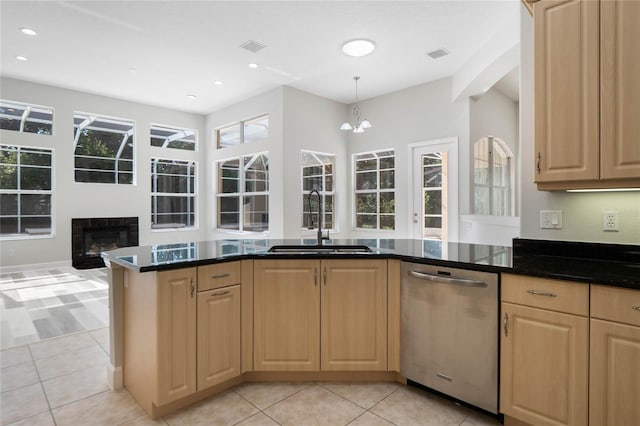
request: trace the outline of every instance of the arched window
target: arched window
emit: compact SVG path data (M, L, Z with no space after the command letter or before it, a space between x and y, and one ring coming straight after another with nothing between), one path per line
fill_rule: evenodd
M514 184L513 155L506 143L496 137L488 136L477 140L474 144L474 160L473 165L474 169L473 192L473 213L479 215L514 216L514 201L513 192Z

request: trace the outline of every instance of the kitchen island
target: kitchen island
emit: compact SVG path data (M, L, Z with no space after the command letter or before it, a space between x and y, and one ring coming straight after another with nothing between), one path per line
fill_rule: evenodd
M153 418L248 380L403 380L400 370L400 265L402 261L500 274L515 290L503 294L502 310L533 303L536 311L566 309L562 306L543 306L519 296L518 288L523 285L560 287L568 280L578 286L578 293L600 297L622 297L602 294L602 288L621 286L635 295L640 288L638 246L566 243L570 251L562 249L561 243L514 239L515 252L507 247L415 240L381 239L330 240L318 251L314 240L227 240L125 248L103 253L110 274L111 350L112 361L110 377L113 388L125 385ZM501 383L510 383L506 373L523 366L504 366L505 359L519 359L503 351ZM571 342L573 350L557 356L573 355L577 349L589 353L585 341ZM505 396L521 390L502 387L501 412L509 403ZM581 307L571 313L589 320L589 310ZM577 377L589 377L583 366L570 373ZM513 417L539 421L520 413L510 413ZM287 248L278 252L269 251L274 245ZM610 318L605 312L590 321ZM574 387L568 387L565 391L575 397ZM580 262L598 267L576 267ZM520 276L531 280L520 286ZM503 335L502 347L511 348ZM366 252L352 249L361 246L368 248ZM516 327L516 314L510 319ZM159 386L160 375L166 383Z

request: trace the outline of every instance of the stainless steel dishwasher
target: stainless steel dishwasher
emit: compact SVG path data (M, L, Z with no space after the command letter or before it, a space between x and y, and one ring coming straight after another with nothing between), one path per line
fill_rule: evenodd
M401 299L401 372L407 379L438 391L493 413L498 414L498 274L402 262Z

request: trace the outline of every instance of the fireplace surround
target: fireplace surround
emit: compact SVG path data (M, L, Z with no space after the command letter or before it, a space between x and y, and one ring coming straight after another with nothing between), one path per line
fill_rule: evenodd
M139 244L138 217L118 217L116 218L72 218L72 266L78 269L91 269L105 266L99 253L121 247L135 246Z

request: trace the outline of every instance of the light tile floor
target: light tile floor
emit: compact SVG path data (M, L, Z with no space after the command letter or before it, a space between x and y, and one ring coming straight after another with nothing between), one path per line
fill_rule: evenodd
M104 290L99 284L107 282L105 270L94 270L92 277L74 270L54 270L48 274L1 275L3 300L0 313L3 327L9 326L12 334L5 341L11 347L0 352L1 369L0 384L0 425L71 425L304 425L454 425L475 426L500 424L494 419L422 390L393 383L245 383L216 396L154 421L149 418L125 389L114 391L109 390L106 378L106 366L109 361L109 328L103 327L47 340L34 323L35 333L17 333L22 326L4 318L7 310L24 309L28 314L14 317L34 320L26 301L37 307L36 297L27 292L7 293L16 290L27 290L28 277L37 283L35 287L58 286L53 293L40 289L38 294L44 294L46 298L59 298L58 305L67 305L60 296ZM89 290L81 281L90 281L96 288ZM73 313L76 306L66 308L75 319L82 318ZM87 330L96 324L78 321ZM52 314L47 319L55 325L57 317ZM33 340L19 346L20 338ZM88 309L97 319L101 313ZM91 297L102 299L97 293ZM56 325L61 332L65 328Z
M103 328L109 325L107 268L80 271L70 267L61 267L21 272L0 273L0 348L4 349L14 346L24 345L42 340L89 330Z

